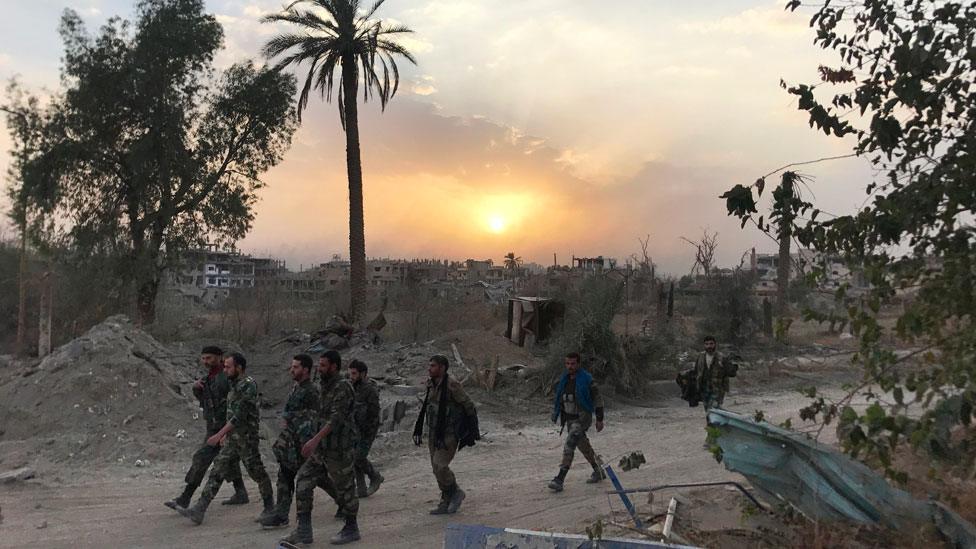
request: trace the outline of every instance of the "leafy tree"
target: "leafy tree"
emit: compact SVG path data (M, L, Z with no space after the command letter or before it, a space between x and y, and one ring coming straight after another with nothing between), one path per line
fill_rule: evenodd
M845 285L838 292L860 346L854 360L864 366L864 381L840 402L830 402L821 397L803 411L805 419L838 420L842 444L853 454L877 459L891 475L906 478L891 468L892 450L907 441L944 459L959 459L972 467L976 440L972 424L976 394L976 328L972 313L976 304L976 255L973 216L976 211L976 48L976 5L971 2L900 0L867 0L859 3L830 1L816 6L811 20L817 46L837 53L840 67L820 67L820 84L783 85L809 115L810 125L830 135L854 138L853 154L869 159L880 176L866 186L866 205L855 213L823 221L812 203L796 199L790 207L794 216L811 209L809 222L793 227L799 241L826 256L841 257L863 272L871 289L857 296ZM755 187L736 186L725 195L730 213L748 221L756 211ZM879 309L897 296L907 300L894 327L878 322ZM872 403L862 413L849 405L852 397L863 393ZM896 354L890 347L891 338L912 346L912 352ZM791 0L786 8L797 10L802 2ZM908 413L910 403L921 407L921 413ZM816 272L821 278L827 275L822 265Z
M360 0L297 0L280 13L264 17L266 23L286 22L299 27L299 32L279 35L265 45L264 52L269 59L282 56L278 68L309 63L309 68L298 102L299 115L306 107L313 86L328 102L332 99L335 73L339 69L341 81L337 91L337 104L346 139L346 155L349 196L350 269L352 317L357 319L365 307L367 290L362 175L358 118L357 92L362 78L363 100L367 101L373 96L378 98L383 109L399 88L399 74L395 57L400 56L415 64L413 55L395 40L397 36L413 32L403 25L387 25L374 17L385 0L377 0L369 9L363 10Z
M92 38L75 12L66 9L59 28L65 47L62 71L63 91L54 98L50 123L44 128L51 145L30 167L38 180L56 183L57 198L49 229L54 238L84 254L117 256L120 277L133 281L141 322L152 322L155 317L155 301L166 265L184 249L208 243L226 244L242 237L249 230L261 174L280 161L298 124L292 98L297 90L293 77L275 71L257 68L248 61L235 65L215 76L214 56L222 48L223 32L215 17L204 12L204 0L141 0L134 23L114 17Z

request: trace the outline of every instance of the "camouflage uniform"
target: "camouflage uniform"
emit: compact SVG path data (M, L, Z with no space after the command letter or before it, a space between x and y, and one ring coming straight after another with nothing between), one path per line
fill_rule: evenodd
M369 477L374 483L380 476L368 458L372 444L377 435L380 423L380 410L378 390L375 381L368 379L354 384L356 390L354 412L354 418L360 434L355 453L355 464L357 480L357 484L362 484L364 475Z
M317 485L330 486L326 490L335 501L342 515L348 519L355 519L358 514L359 503L355 488L354 467L354 455L358 434L353 417L355 394L352 383L336 374L320 380L321 387L320 406L320 429L331 424L331 431L321 442L314 453L301 465L296 478L296 509L299 515L311 513L314 490Z
M458 447L458 429L463 414L472 415L476 413L474 403L464 391L460 383L448 375L449 397L446 402L445 419L446 425L443 446L437 443L438 412L443 382L428 381L429 397L427 411L428 445L433 473L441 492L441 504L447 504L454 492L458 489L455 476L449 466L456 454Z
M725 369L723 356L716 352L712 355L712 361L709 366L706 352L701 352L698 357L695 366L695 373L702 401L706 411L715 408L721 408L726 394L729 390L729 379Z
M287 519L294 490L296 476L305 459L301 454L301 448L317 431L317 423L320 404L318 390L310 379L294 385L287 399L282 416L284 427L273 445L273 451L279 465L277 480L277 504L275 512Z
M590 443L586 433L592 424L593 414L580 406L577 401L575 378L571 378L564 389L560 405L560 416L567 432L560 469L569 469L572 464L577 447L595 471L599 469L599 464L595 453ZM605 406L597 384L594 380L590 385L590 392L592 404L597 416L596 420L602 420L602 411Z
M203 379L203 390L194 388L194 393L200 403L206 423L206 434L202 444L193 455L192 464L186 475L185 479L190 495L202 483L211 464L218 454L221 448L206 444L206 440L218 432L226 423L226 407L227 397L230 390L230 384L225 374L221 371L212 378ZM242 479L239 463L234 463L228 470L226 480L236 483Z
M257 402L258 394L256 384L250 377L241 375L231 386L231 390L227 400L227 410L228 422L235 426L225 439L197 504L203 512L239 460L243 463L249 475L258 485L262 498L266 503L273 498L272 484L262 462L259 449L259 412Z

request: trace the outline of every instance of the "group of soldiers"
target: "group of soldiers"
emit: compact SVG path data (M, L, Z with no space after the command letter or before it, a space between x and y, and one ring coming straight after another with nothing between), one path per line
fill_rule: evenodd
M239 464L258 485L264 511L254 520L266 528L287 527L293 498L296 506L297 527L281 541L291 544L307 544L313 541L311 518L315 487L322 488L337 505L336 517L345 520L343 529L330 539L332 544L345 544L361 539L357 519L360 498L368 497L377 491L384 479L369 460L369 453L380 426L379 394L374 381L369 379L367 364L355 359L348 366L348 376L341 376L342 359L338 351L328 350L318 358L319 387L313 385L313 358L305 353L294 356L288 371L294 383L281 415L281 431L272 448L278 464L277 491L273 487L260 455L258 392L256 382L246 374L247 360L240 352L226 355L216 346L207 346L202 349L201 361L208 374L194 384L193 391L202 408L207 425L206 439L194 454L182 494L164 504L199 525L222 484L228 480L234 487L234 494L222 503L229 505L249 503ZM424 423L428 429L428 443L433 472L441 491L441 500L431 514L456 513L465 497L449 466L457 451L479 439L475 406L458 382L448 376L449 361L442 355L430 358L427 394L413 439L421 445ZM210 468L210 474L196 503L191 505L191 498Z
M276 492L262 462L259 446L259 417L257 384L246 374L247 362L243 355L234 352L225 357L221 349L210 345L202 350L201 361L208 374L194 384L193 391L200 403L207 425L206 439L194 454L182 494L164 504L199 525L223 482L230 481L235 493L222 504L231 505L249 503L239 464L258 485L264 510L255 520L267 529L288 526L292 499L296 502L297 527L281 541L291 544L309 544L314 540L311 519L315 487L322 488L337 505L336 518L345 519L343 529L330 539L332 544L345 544L361 539L358 524L359 499L375 494L384 479L367 458L381 422L378 391L365 363L355 359L348 365L348 376L341 376L342 359L338 351L328 350L318 358L318 388L313 383L313 359L307 353L294 356L288 371L294 383L281 415L281 431L272 448L279 466ZM427 390L413 433L414 444L423 445L425 424L432 471L442 495L431 515L456 514L466 496L449 466L459 450L480 439L476 408L460 383L448 375L449 360L437 354L429 360ZM581 356L573 351L564 357L565 370L557 384L551 419L567 432L557 475L547 485L553 492L561 492L578 448L593 469L587 483L599 483L607 477L586 433L592 425L598 432L604 429L604 401L592 375L582 367ZM728 386L729 371L716 351L714 338L708 337L693 371L694 383L708 409L721 405ZM210 468L210 475L195 505L190 500Z

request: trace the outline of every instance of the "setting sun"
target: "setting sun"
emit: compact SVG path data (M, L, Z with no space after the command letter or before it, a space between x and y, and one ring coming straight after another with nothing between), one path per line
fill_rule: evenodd
M500 233L504 231L507 225L506 221L502 216L495 214L489 216L488 221L488 226L491 232L496 233Z

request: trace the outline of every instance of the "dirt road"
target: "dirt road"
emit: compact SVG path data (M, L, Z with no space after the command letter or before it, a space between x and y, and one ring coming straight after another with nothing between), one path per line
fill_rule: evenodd
M387 480L377 494L362 501L359 519L363 540L355 547L441 547L444 525L453 522L534 529L577 532L598 517L614 512L623 519L623 507L618 499L604 495L610 484L591 485L583 483L589 472L586 462L578 455L563 493L551 494L545 487L556 471L562 443L540 403L532 403L530 416L515 415L508 406L482 406L482 428L488 435L476 448L463 450L453 464L460 484L469 495L458 515L438 518L427 514L438 496L424 449L411 445L406 432L390 433L380 444L384 456L379 464ZM0 547L242 547L271 548L288 530L264 531L251 520L260 512L260 503L228 508L218 502L231 491L225 486L200 527L161 505L181 489L184 463L164 463L145 469L110 469L92 473L62 474L63 484L39 471L38 480L0 487L3 520L0 524ZM702 407L689 408L683 401L672 398L655 401L653 407L617 405L607 412L607 427L601 434L591 433L593 445L606 461L615 464L622 454L642 450L649 464L634 471L619 474L624 485L631 487L665 483L721 480L734 478L702 448L705 433ZM786 389L764 394L734 392L726 402L727 408L749 414L759 407L778 420L796 410L803 397ZM313 522L317 546L322 547L342 525L332 517L335 507L323 492L317 492ZM257 495L256 486L248 480L252 499ZM266 463L272 475L277 465Z

